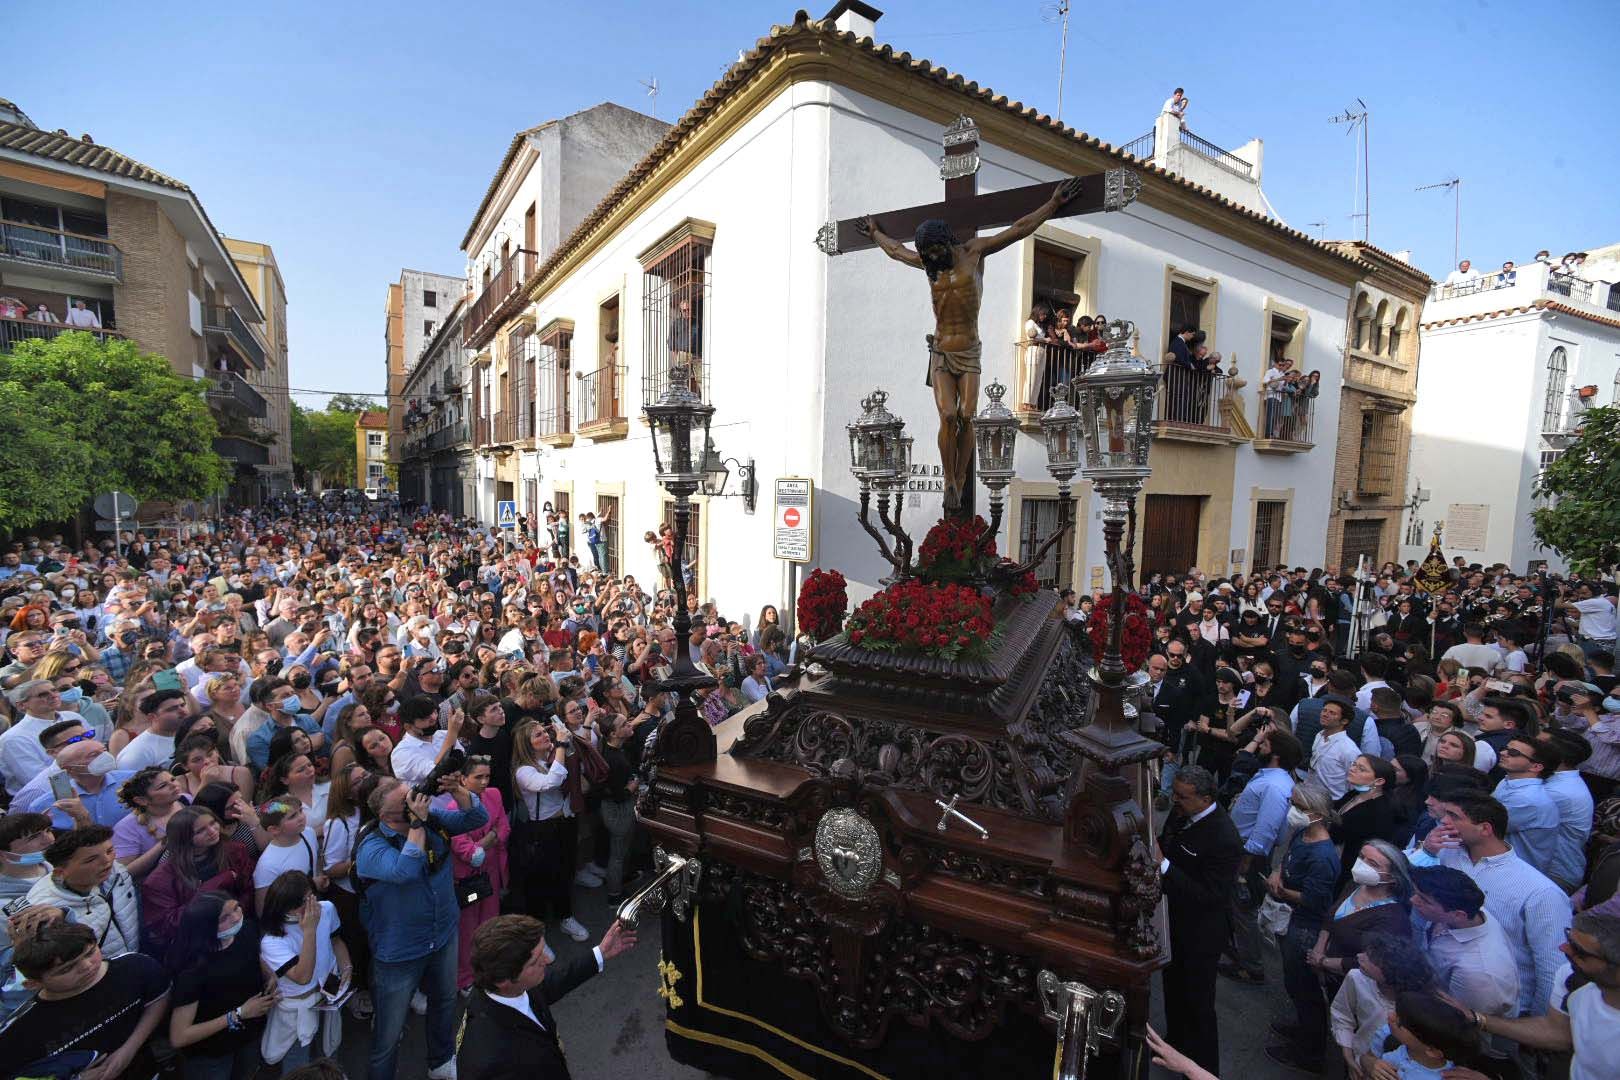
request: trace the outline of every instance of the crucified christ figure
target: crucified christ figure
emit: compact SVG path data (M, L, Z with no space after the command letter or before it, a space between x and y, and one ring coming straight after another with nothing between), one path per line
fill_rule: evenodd
M867 215L856 227L875 242L890 258L925 271L929 279L936 325L931 341L928 376L940 421L938 443L945 480L944 509L948 515L960 512L974 447L971 420L975 412L980 379L982 346L978 326L983 290L983 258L1029 236L1080 193L1082 180L1073 177L1058 185L1046 202L995 235L958 241L947 222L936 218L921 222L914 236L915 251L883 233L874 218Z

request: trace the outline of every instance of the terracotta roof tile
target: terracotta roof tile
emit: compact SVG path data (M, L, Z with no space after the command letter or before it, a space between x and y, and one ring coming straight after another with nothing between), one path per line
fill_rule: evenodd
M531 276L525 290L556 268L597 229L617 204L651 174L722 102L764 68L771 55L797 39L813 37L845 45L951 88L966 97L1022 118L1033 125L1067 136L1078 145L1101 150L1238 215L1264 225L1305 246L1370 271L1370 265L1269 216L1241 206L1210 189L1128 154L1096 137L1078 131L1045 114L928 61L834 27L831 23L817 22L801 9L790 26L776 26L739 60L676 123L650 152L637 162Z
M1434 329L1545 310L1568 315L1613 328L1620 328L1620 319L1602 315L1560 302L1546 299L1538 299L1533 304L1501 309L1441 320L1422 323L1420 329Z
M189 192L187 185L117 151L58 132L50 132L22 125L0 121L0 149L10 149L62 163Z
M388 424L388 413L380 411L361 411L356 418L356 427L361 428L386 428Z

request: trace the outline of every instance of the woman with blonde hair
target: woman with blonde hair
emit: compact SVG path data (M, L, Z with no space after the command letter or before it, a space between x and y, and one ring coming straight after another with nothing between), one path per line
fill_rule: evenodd
M94 686L86 660L70 651L64 649L50 652L35 665L31 678L50 680L60 694L60 707L65 710L77 712L95 732L98 738L104 741L110 736L113 726L112 719L106 708L94 700L91 691L87 692L86 686Z

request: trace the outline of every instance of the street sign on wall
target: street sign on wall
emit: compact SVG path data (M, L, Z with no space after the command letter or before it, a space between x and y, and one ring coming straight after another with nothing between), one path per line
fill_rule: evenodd
M775 505L773 523L773 554L776 558L799 563L811 562L812 550L813 482L804 478L778 478L775 482Z
M497 502L497 525L501 528L517 528L517 514L515 500L502 500Z

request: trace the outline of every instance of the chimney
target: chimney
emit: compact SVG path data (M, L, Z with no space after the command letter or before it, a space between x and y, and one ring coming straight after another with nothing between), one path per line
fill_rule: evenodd
M852 33L858 38L875 38L875 25L882 15L881 11L859 0L840 0L824 17L822 22L832 22L839 31Z

